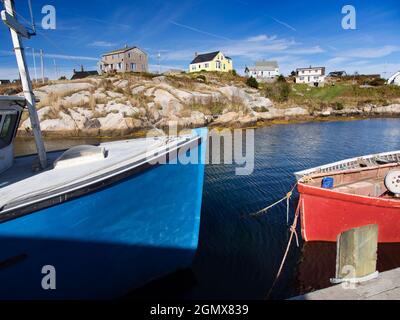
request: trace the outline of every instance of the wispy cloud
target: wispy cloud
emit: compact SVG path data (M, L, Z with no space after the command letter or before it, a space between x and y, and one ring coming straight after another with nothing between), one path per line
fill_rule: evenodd
M265 41L269 39L270 38L266 35L264 34L260 34L262 35L253 36L246 39L247 41L252 42Z
M98 61L99 59L99 58L83 56L68 55L58 54L49 54L45 53L44 57L47 58L59 59L64 60L77 60L94 61Z
M206 35L216 38L226 40L232 40L228 38L227 37L216 34L190 26L176 22L177 21L170 20L171 25L172 24L188 30Z
M297 29L292 26L289 24L272 16L268 15L264 15L266 16L273 20L277 23L282 25L283 26L284 26L289 29L295 32L297 32Z
M94 41L87 45L90 47L115 47L116 45L116 43L105 41Z
M374 48L361 48L344 52L342 55L346 57L359 58L379 58L384 57L396 52L400 52L400 46L388 45L386 45L386 46Z

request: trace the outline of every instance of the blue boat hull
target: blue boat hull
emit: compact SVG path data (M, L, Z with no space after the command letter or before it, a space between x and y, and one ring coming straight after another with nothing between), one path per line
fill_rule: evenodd
M201 164L177 165L160 165L149 168L97 191L27 215L16 219L0 223L0 299L107 299L121 296L153 279L157 278L179 269L189 267L197 249L199 230L204 170L204 160ZM43 266L53 266L55 270L56 290L44 290L41 282L45 276L42 272ZM206 138L192 152L199 152L200 160L205 158ZM197 131L205 138L206 130L201 129Z

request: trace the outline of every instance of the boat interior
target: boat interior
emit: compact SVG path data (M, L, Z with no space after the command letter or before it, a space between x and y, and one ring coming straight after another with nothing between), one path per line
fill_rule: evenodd
M322 188L324 179L328 177L333 179L333 185L330 189L337 192L372 197L381 197L386 198L399 199L396 194L390 191L396 190L400 185L400 164L396 163L380 165L358 169L342 170L330 172L329 174L325 173L314 174L303 180L301 183L312 186Z

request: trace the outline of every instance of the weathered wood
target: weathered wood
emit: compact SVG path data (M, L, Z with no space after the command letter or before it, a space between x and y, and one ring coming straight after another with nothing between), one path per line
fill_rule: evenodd
M378 235L378 225L368 225L362 227L351 229L339 235L337 241L336 277L336 280L362 278L370 275L376 273Z
M379 277L373 280L359 284L348 286L341 284L290 299L293 300L400 300L400 268L385 272L379 274Z

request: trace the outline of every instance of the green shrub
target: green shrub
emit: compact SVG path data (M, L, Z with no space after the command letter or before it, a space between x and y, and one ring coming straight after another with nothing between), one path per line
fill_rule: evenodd
M247 79L246 83L249 87L258 89L259 85L258 81L253 77L251 77Z
M336 110L339 111L344 109L344 107L342 103L340 102L336 102L333 107L335 111Z
M265 88L265 96L273 100L274 101L280 102L284 102L288 101L291 89L290 85L288 83L284 82L277 82L275 83L266 85Z
M376 78L368 82L369 85L374 86L380 86L385 85L386 81L385 79L380 78Z
M290 92L290 85L285 82L280 84L280 93L279 100L282 102L288 101L289 96Z
M282 75L279 75L278 79L277 77L277 82L286 82L286 81L285 77L281 74Z

